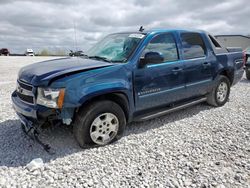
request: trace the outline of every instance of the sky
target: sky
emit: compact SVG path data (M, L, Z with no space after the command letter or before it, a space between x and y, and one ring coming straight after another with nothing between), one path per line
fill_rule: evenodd
M32 48L36 52L46 49L54 51L61 50L68 52L70 49L75 50L86 50L103 37L110 33L124 31L137 31L142 24L146 29L159 28L182 28L203 29L215 35L220 34L241 34L245 35L250 34L250 5L249 0L157 0L127 0L123 1L117 0L93 0L89 1L85 0L41 0L37 1L31 0L0 0L0 48L8 48L11 53L24 53L27 48Z

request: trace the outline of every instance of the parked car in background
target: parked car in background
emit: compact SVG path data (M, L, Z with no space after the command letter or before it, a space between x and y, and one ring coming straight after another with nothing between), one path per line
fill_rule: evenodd
M7 48L3 48L1 49L0 50L0 55L9 56L10 54L9 50Z
M246 48L244 52L245 56L245 69L246 77L249 81L250 79L250 46L247 48Z
M73 57L76 56L84 56L84 55L83 51L75 51L75 52L71 50L70 51L69 56Z
M26 56L35 56L34 53L33 49L27 49L25 53Z
M12 94L13 107L19 117L26 132L31 130L37 130L44 125L49 123L58 122L68 125L72 124L74 135L80 146L93 145L103 145L111 143L121 137L127 123L134 121L148 120L189 106L204 102L216 107L223 106L228 100L231 87L241 79L244 72L243 67L243 50L239 48L226 48L220 45L212 35L203 31L189 30L176 30L160 29L138 32L129 32L117 33L109 35L99 42L87 52L85 56L74 58L70 57L47 61L26 66L19 71L17 82L17 88Z

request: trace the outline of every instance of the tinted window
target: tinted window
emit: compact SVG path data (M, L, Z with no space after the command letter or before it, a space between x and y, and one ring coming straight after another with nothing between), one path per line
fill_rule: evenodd
M178 60L178 54L176 44L174 38L171 34L160 34L153 38L149 44L148 44L143 53L144 56L147 52L157 52L161 54L164 58L164 62L173 61Z
M206 51L204 42L203 41L200 35L201 34L195 33L182 33L181 36L183 52L184 59L190 59L194 58L203 57L205 56L205 51Z

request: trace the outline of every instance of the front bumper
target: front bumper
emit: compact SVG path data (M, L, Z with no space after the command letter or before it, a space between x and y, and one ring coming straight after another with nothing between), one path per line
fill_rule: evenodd
M30 125L39 126L49 121L50 120L58 119L58 112L54 109L49 108L39 105L34 104L34 105L29 104L22 101L17 95L16 91L14 91L11 96L13 107L16 112L16 113L21 121L24 125Z

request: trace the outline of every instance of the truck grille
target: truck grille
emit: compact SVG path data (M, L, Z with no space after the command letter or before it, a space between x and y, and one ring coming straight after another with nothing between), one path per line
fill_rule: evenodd
M17 91L17 95L22 101L30 104L34 104L35 98L33 91L33 86L31 85L18 80L17 82L17 86L16 91Z
M33 86L22 82L18 81L19 86L29 91L32 91L33 87Z

